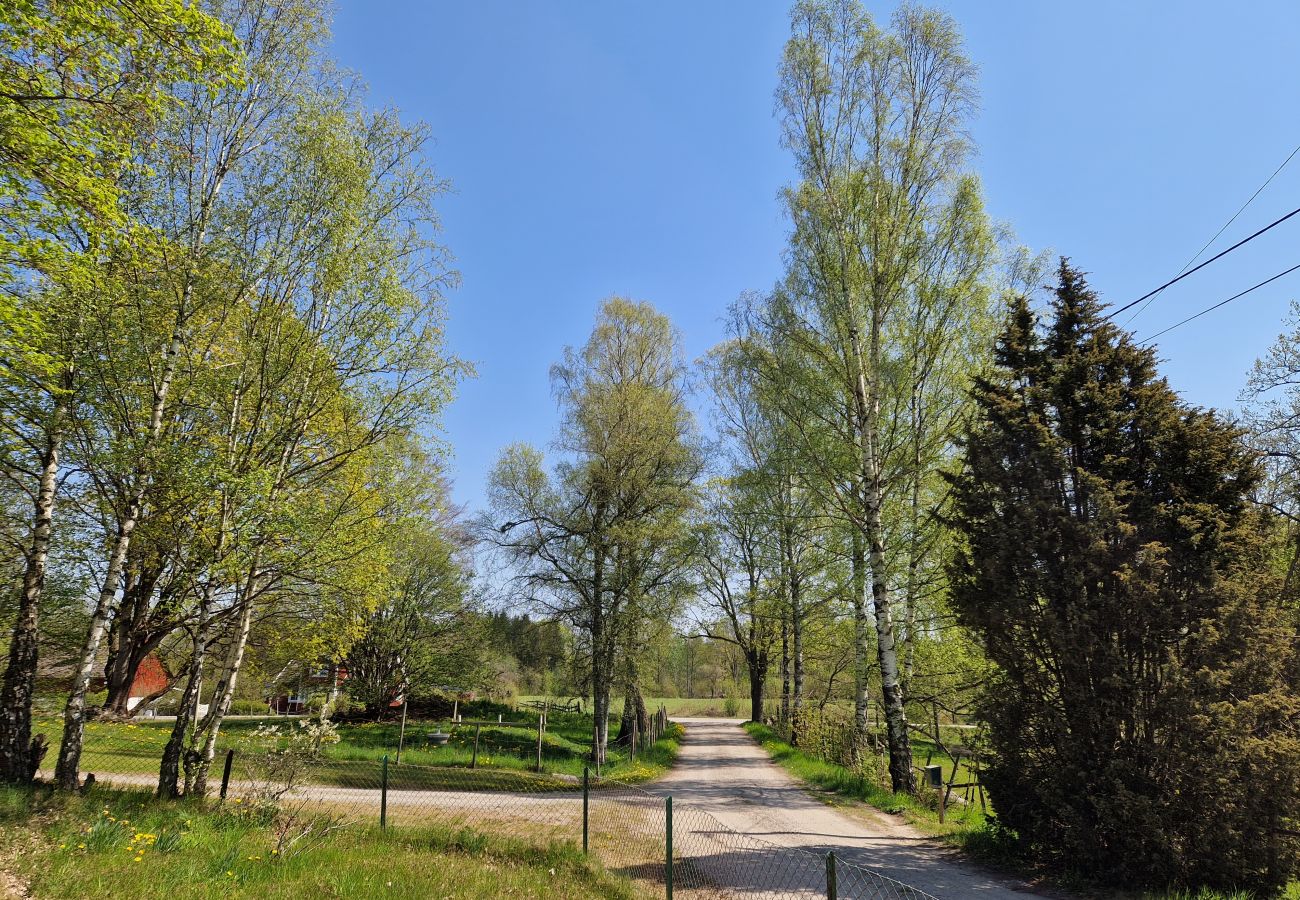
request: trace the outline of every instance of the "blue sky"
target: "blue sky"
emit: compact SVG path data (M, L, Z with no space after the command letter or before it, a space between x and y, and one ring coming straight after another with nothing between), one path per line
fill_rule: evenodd
M599 300L614 293L650 301L674 319L693 358L721 338L721 316L740 292L766 289L778 278L787 226L776 195L792 174L773 114L773 89L788 25L787 4L720 0L646 3L400 0L339 0L333 49L336 58L370 84L372 103L391 105L432 127L431 160L457 192L443 201L444 235L465 281L449 300L452 350L479 367L445 417L456 500L480 507L485 476L503 445L519 439L546 446L557 420L547 372L565 345L584 341ZM1120 306L1168 279L1215 233L1300 141L1300 55L1294 51L1300 8L1285 2L1256 2L1232 9L1221 4L974 2L938 3L957 19L981 73L982 110L973 127L989 211L1031 248L1070 255L1107 299ZM1170 382L1195 404L1232 407L1250 366L1279 332L1300 283L1299 272L1163 337L1159 346ZM1148 334L1300 262L1300 216L1162 294L1131 326ZM1206 257L1300 205L1300 155L1218 241ZM887 19L894 6L869 3L877 17Z

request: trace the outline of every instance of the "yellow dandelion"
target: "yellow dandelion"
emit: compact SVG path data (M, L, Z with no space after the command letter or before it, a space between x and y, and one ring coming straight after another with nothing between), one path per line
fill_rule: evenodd
M141 856L135 856L133 862L138 862L142 861L143 857Z
M86 849L86 845L85 843L82 843L78 844L78 849Z

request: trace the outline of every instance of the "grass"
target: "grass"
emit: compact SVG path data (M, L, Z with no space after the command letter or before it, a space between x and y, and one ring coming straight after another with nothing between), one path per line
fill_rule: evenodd
M193 802L161 802L141 793L97 788L85 797L9 788L0 790L0 889L5 885L38 897L110 897L170 900L193 898L337 896L350 898L517 897L631 898L639 895L631 884L606 872L570 844L537 844L460 829L430 827L391 829L348 828L330 833L327 839L308 844L304 841L278 854L273 827L264 816Z
M977 802L967 805L951 803L941 824L933 792L917 796L895 793L879 785L874 777L857 773L845 767L809 756L781 739L772 727L750 721L742 727L757 740L774 760L798 779L843 798L863 801L883 811L900 815L923 831L983 857L1000 855L1003 851L988 827L988 818ZM913 750L917 765L924 764L931 748L927 742L914 742ZM933 762L943 765L945 782L951 772L951 761L936 754Z
M156 775L161 755L171 730L171 722L135 723L95 722L87 724L82 769L87 772ZM326 765L318 768L312 778L344 786L375 787L384 755L395 765L401 724L392 722L339 725L340 741L325 748ZM452 775L420 774L409 766L466 770L473 760L474 725L454 725L444 720L437 722L408 721L401 758L403 777L423 782L410 786L447 787ZM518 773L520 785L536 788L536 724L518 726L492 724L480 726L477 769ZM573 713L552 713L542 744L542 773L581 777L590 748L591 716ZM611 745L607 764L602 769L603 776L626 782L643 782L660 776L676 759L681 728L673 726L653 747L641 747L634 762L627 751ZM296 720L272 719L238 719L223 724L216 758L219 763L227 748L239 753L257 752L266 744L253 736L258 728L269 723L296 729ZM35 725L57 747L62 721L42 718ZM437 727L452 735L445 747L428 747L426 735ZM522 711L512 716L514 722L535 722L537 716ZM511 789L511 784L498 778L494 789Z
M833 794L835 801L862 801L885 812L900 815L919 830L953 845L992 867L1019 875L1027 874L1009 842L997 829L978 803L949 806L944 822L940 824L934 793L924 794L920 797L895 793L881 786L871 777L864 777L842 766L809 756L781 739L772 727L749 721L743 727L775 761L797 778L808 784ZM1178 892L1141 895L1141 900L1251 900L1250 895L1203 890L1199 892ZM917 765L925 764L933 748L929 741L913 740L913 755ZM943 765L944 781L948 779L953 763L946 757L935 752L932 761ZM1300 882L1293 882L1279 900L1300 900Z
M748 715L750 708L748 698L735 700L737 711L730 714L726 711L727 698L656 698L646 697L644 702L648 710L653 712L661 706L665 708L669 717L689 717L694 716L717 717L736 717ZM517 698L520 703L531 701L559 700L563 701L568 698L544 695L525 695ZM616 718L621 716L624 700L620 697L611 698L611 715ZM584 709L590 709L590 699L584 699Z

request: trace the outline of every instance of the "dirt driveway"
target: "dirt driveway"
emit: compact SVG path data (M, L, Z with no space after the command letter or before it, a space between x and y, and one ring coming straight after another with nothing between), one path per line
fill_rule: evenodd
M687 730L678 762L666 776L652 785L654 790L672 794L675 805L700 807L730 828L778 845L804 848L823 855L829 851L854 864L874 868L889 877L941 898L986 898L990 900L1022 900L1046 896L1034 893L1028 886L997 878L959 860L957 853L893 817L868 809L851 817L814 798L769 758L764 750L741 728L739 719L677 719Z

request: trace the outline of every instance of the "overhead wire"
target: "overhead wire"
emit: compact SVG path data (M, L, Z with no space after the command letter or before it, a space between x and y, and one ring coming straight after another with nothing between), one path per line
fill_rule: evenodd
M1257 284L1200 311L1142 340L1138 343L1142 346L1153 341L1157 338L1208 313L1225 305L1291 273L1300 270L1300 264L1297 264Z
M1181 276L1238 218L1283 170L1300 151L1299 143L1282 162L1224 224L1193 256L1189 258L1176 275ZM1131 322L1151 305L1164 288L1157 289L1122 325L1126 329Z
M1295 209L1191 269L1179 275L1140 297L1109 313L1105 318L1110 319L1159 293L1165 289L1204 268L1300 213L1300 208Z

